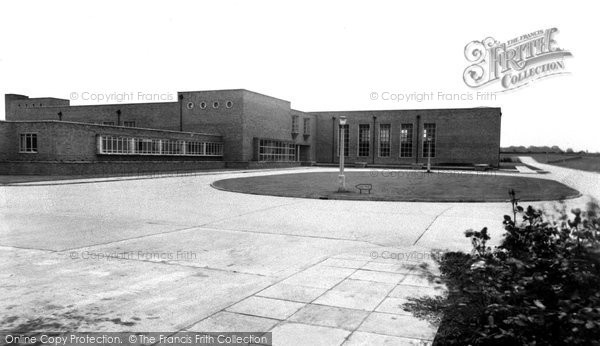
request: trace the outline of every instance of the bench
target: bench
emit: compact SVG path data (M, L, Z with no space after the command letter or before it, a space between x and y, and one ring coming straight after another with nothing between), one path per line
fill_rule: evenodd
M371 192L372 188L372 184L358 184L355 186L360 192L361 195L363 191L368 191L369 195Z
M355 162L355 167L358 168L365 168L367 164L367 162Z
M411 168L414 169L422 169L423 167L423 163L411 163Z
M475 164L474 166L476 171L486 171L490 169L490 165L488 164Z

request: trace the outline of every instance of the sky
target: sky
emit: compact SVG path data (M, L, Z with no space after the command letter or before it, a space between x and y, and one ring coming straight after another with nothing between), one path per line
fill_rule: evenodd
M243 88L290 101L294 109L305 111L451 108L490 106L502 108L502 145L557 145L565 149L600 151L598 111L596 107L599 49L593 2L521 1L410 1L108 1L4 1L0 5L0 91L31 96L67 98L75 105L84 104L174 101L177 91ZM463 72L470 64L464 56L466 44L492 37L501 42L529 33L556 27L555 45L573 54L563 62L567 73L534 81L521 88L485 97L487 92L500 90L498 85L475 89L468 87L463 80ZM4 98L0 102L0 119L4 119Z

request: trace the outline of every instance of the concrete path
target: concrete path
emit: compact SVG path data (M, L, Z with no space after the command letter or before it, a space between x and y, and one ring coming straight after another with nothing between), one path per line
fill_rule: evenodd
M407 314L399 307L412 292L440 294L440 286L425 279L437 274L431 265L431 273L419 271L415 264L430 262L431 249L470 250L470 245L463 234L465 229L489 227L493 241L500 241L502 233L501 216L510 212L508 203L432 203L366 202L302 199L238 194L210 188L211 181L232 177L288 173L290 169L264 172L225 172L195 176L62 184L0 187L0 322L7 329L49 330L130 331L240 330L273 331L276 345L306 344L426 344L433 338L436 328ZM539 178L568 178L570 173L550 167L541 167L553 173ZM590 196L567 201L568 206L583 206ZM580 190L597 197L599 192L583 183ZM329 169L299 168L291 171L303 172ZM540 202L533 205L550 208L554 202ZM598 182L597 176L584 174L590 183ZM579 184L574 178L566 184Z

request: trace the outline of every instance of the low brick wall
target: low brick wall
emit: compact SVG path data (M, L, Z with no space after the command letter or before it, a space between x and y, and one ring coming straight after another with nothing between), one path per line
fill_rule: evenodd
M31 162L15 161L5 161L0 163L0 175L22 175L26 174L37 175L113 175L131 173L164 172L221 169L225 168L225 162L221 161L120 161L70 162L44 161Z
M275 162L243 161L229 161L225 164L227 168L238 169L260 169L279 168L299 167L302 164L299 162Z

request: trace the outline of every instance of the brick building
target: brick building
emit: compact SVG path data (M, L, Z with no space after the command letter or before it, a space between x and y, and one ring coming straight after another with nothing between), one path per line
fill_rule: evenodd
M342 115L348 118L344 137L346 163L364 162L369 165L411 165L425 163L430 155L433 165L462 165L485 164L497 167L499 158L501 113L499 108L327 112L304 112L292 109L290 102L242 89L226 90L179 92L177 102L72 106L69 100L53 98L34 98L11 94L5 95L6 121L0 121L0 174L73 174L239 167L275 167L297 165L302 162L335 163L339 160L338 148L340 133L339 120Z

